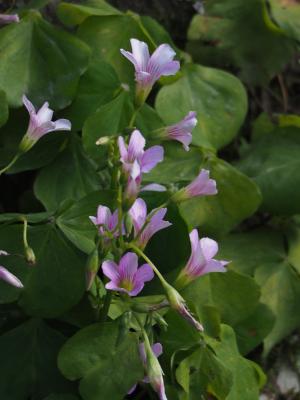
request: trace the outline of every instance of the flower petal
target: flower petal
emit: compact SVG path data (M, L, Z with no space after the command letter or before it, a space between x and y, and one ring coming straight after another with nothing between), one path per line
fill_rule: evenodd
M212 259L205 265L205 269L204 267L201 274L202 275L213 272L225 272L228 270L224 267L224 263L221 262L223 261L214 260L216 259Z
M161 343L158 342L156 343L151 346L152 348L153 353L154 353L157 358L163 353L163 348L161 344Z
M53 114L53 110L49 108L49 103L47 102L45 102L42 107L38 110L37 115L38 120L40 125L46 122L48 122L52 120Z
M20 20L18 14L0 14L0 24L7 24L17 22L21 21Z
M124 138L121 136L119 136L118 139L118 144L119 150L121 157L121 161L123 162L127 162L128 160L128 154L127 147L125 143Z
M28 98L27 98L25 94L24 94L22 98L23 103L30 115L36 115L36 111L35 108Z
M135 281L134 284L134 286L132 290L127 292L131 296L135 296L141 292L144 286L144 283L140 281Z
M148 47L148 45L144 42L137 39L131 39L132 54L136 62L138 69L142 71L146 71L147 69L147 65L150 57Z
M144 200L140 198L137 198L129 211L129 215L131 216L135 231L136 236L144 224L146 219L147 213L147 208L146 204Z
M127 252L120 260L119 265L119 269L120 279L123 280L133 281L133 279L138 267L138 258L136 254L132 252Z
M71 122L69 120L65 119L60 119L56 121L54 121L55 128L54 126L54 131L58 131L62 130L69 131L71 130Z
M111 217L111 212L109 208L105 206L99 205L97 209L97 224L99 225L103 225L107 226L109 225L109 221Z
M143 155L144 149L146 142L140 131L136 130L134 130L131 135L130 138L128 148L128 159L132 162L136 159L137 159Z
M146 185L139 191L143 192L141 191L150 191L165 192L167 190L165 186L159 184L153 183L151 184Z
M151 56L149 61L148 70L150 73L154 70L156 70L173 61L173 59L176 54L174 50L167 44L160 44L162 45L158 46Z
M164 154L164 150L162 146L153 146L146 150L143 155L141 161L141 168L142 172L146 173L151 171L157 164L163 160Z
M21 281L14 275L5 268L6 267L0 266L0 279L1 279L14 286L19 288L23 288L24 287Z
M120 276L119 272L119 268L118 265L114 262L109 260L102 262L102 268L104 275L108 277L116 286Z
M215 240L205 237L207 238L204 238L200 239L200 245L204 256L207 261L211 260L217 253L218 251L218 244Z
M146 282L147 282L153 279L154 277L154 273L151 267L147 264L143 264L137 271L135 275L135 279L139 281Z

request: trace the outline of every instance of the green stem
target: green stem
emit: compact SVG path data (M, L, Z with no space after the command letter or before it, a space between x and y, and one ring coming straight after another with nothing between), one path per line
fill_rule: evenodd
M137 116L138 110L139 112L140 107L137 107L135 108L128 126L129 128L133 128L134 126L135 121Z
M17 153L7 166L0 170L0 175L1 175L14 165L16 161L17 161L20 156L20 153Z
M124 248L124 244L122 226L123 215L122 204L122 187L123 186L119 185L118 192L117 202L118 206L118 225L119 237L120 245L123 249Z
M101 311L99 321L101 322L105 322L107 317L108 313L112 298L112 292L109 290L108 290L105 297L103 307Z
M29 247L27 238L27 234L28 222L26 218L24 216L23 218L23 238L24 248L28 248Z
M135 244L131 243L127 245L129 246L128 247L132 249L141 257L148 263L155 273L164 287L167 285L168 287L168 284L160 272L150 259L146 256L142 250L138 248Z

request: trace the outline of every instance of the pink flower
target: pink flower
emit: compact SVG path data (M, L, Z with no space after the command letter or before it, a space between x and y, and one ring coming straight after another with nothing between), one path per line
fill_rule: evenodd
M186 285L198 277L205 274L212 272L227 272L225 267L229 262L224 260L220 261L214 259L213 257L217 254L218 250L218 246L217 242L209 238L203 238L199 240L198 232L195 228L190 234L190 239L192 252L187 264L181 272L176 282L178 286L182 287Z
M136 39L131 39L132 53L123 49L120 50L123 55L134 65L135 71L135 79L137 83L137 97L142 104L146 99L156 81L162 76L176 75L180 67L180 62L172 60L176 54L174 51L168 44L161 44L150 57L148 46L147 44Z
M145 139L142 135L139 130L134 130L130 137L128 147L125 143L124 138L120 136L118 139L118 144L120 155L120 160L123 166L123 170L134 179L135 179L143 173L147 173L151 171L157 164L163 160L164 152L162 146L153 146L146 150L144 148L146 143Z
M41 137L50 132L54 131L67 130L67 131L71 130L71 124L69 120L64 119L60 119L56 121L52 121L53 114L53 110L49 109L49 103L45 102L43 106L36 112L35 108L28 98L24 94L23 99L23 103L27 109L29 113L30 118L29 125L27 131L22 140L19 147L22 152L28 151Z
M105 232L114 232L114 236L117 237L119 234L118 230L116 229L118 224L118 210L117 210L112 214L109 208L105 206L99 205L97 211L97 216L89 216L89 218L93 224L97 226L99 229L99 233L104 236Z
M1 279L14 286L18 288L22 288L24 287L21 281L14 275L5 268L6 267L0 266L0 279Z
M182 143L185 150L187 151L189 150L189 146L192 140L192 136L191 132L193 129L197 124L196 112L191 111L181 121L176 124L167 127L165 130L166 137L172 140L176 140Z
M119 264L108 260L103 262L102 267L103 272L111 281L104 286L109 290L113 290L121 292L126 293L130 296L135 296L140 293L144 286L144 283L149 281L153 279L154 273L151 267L147 263L138 268L138 258L136 254L131 252L128 252L121 258Z
M166 208L162 208L155 212L152 217L147 216L147 208L146 204L144 200L139 197L134 203L129 211L129 215L131 216L134 228L134 233L136 240L137 246L143 249L154 234L158 232L159 230L164 229L172 225L169 221L165 221L163 218L165 217L167 210ZM144 226L148 218L149 220L146 226Z
M0 14L0 24L8 24L12 23L19 22L19 18L18 14L10 14L12 15L6 14Z
M215 180L209 178L209 170L202 169L197 177L187 186L176 193L172 197L173 201L177 202L181 202L198 196L213 195L218 193Z

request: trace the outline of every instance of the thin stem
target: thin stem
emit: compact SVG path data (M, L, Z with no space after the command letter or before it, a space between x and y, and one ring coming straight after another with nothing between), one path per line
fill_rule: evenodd
M135 121L137 116L138 110L139 112L140 107L137 107L135 108L128 126L129 128L133 128L134 126Z
M108 313L112 298L112 292L109 290L108 290L105 297L103 307L101 311L99 321L101 322L105 322L107 317Z
M29 247L27 238L27 234L28 222L26 218L24 216L23 221L23 239L24 247L27 248Z
M0 170L0 175L1 175L14 165L15 163L18 159L20 155L20 153L17 153L7 166Z
M119 185L118 192L117 202L118 206L118 225L119 237L120 245L123 249L124 248L123 231L122 222L123 218L122 201L122 187L123 186Z
M146 256L142 250L138 248L135 244L131 243L127 245L129 246L128 247L132 249L141 257L148 263L155 273L161 282L164 287L167 285L168 285L164 278L160 272L150 259Z
M286 87L284 81L282 74L278 74L277 76L278 80L282 95L283 104L284 112L287 112L288 108L288 92Z

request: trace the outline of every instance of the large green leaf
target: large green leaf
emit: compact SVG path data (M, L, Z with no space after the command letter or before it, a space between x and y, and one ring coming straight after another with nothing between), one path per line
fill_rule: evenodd
M0 90L0 127L5 124L8 118L8 108L6 94L4 91Z
M216 179L218 190L218 194L214 196L199 197L186 201L180 205L181 212L186 220L192 227L201 226L202 231L210 235L220 235L226 233L243 220L255 212L259 205L261 200L261 196L258 188L253 181L226 162L206 152L202 149L193 148L188 152L183 151L181 146L172 143L165 146L165 157L163 162L149 174L145 175L145 180L162 184L183 183L186 185L196 177L201 167L210 170L212 178Z
M223 325L221 333L220 341L209 337L208 342L214 351L217 358L231 371L233 378L233 384L229 394L226 398L226 400L257 400L259 396L259 389L265 382L263 373L258 365L242 357L239 353L233 329L227 325Z
M29 315L48 317L55 317L67 311L79 301L84 292L85 284L85 277L84 273L85 259L82 254L75 249L52 224L30 227L28 233L28 240L35 253L37 262L34 266L26 264L21 257L14 256L2 258L3 264L23 281L24 287L21 292L20 304ZM0 237L1 247L13 255L22 253L23 244L22 241L22 225L12 225L8 226L2 225L0 231ZM2 292L3 298L3 302L8 302L16 299L17 295L13 287L11 291L7 292L7 298ZM5 284L1 282L1 286Z
M96 215L98 205L104 205L113 208L115 204L115 192L106 190L108 191L99 191L91 193L82 199L73 204L71 207L66 209L56 220L58 226L64 233L79 249L89 254L95 247L94 240L97 231L95 227L89 219L89 216Z
M129 95L126 91L122 91L115 99L108 103L99 107L96 112L91 115L86 121L83 128L83 145L88 154L96 161L102 164L106 163L106 148L96 145L96 141L103 136L116 136L120 134L124 128L128 126L133 112L133 106Z
M240 170L255 180L261 190L263 197L262 210L279 215L292 215L300 212L300 178L298 173L300 166L299 154L300 148L300 129L297 127L288 127L284 128L277 128L270 133L262 136L255 141L237 165Z
M119 330L117 322L91 325L77 332L64 346L59 354L58 363L59 368L68 379L73 380L82 378L80 385L80 392L84 400L106 400L111 397L115 400L121 400L132 386L143 377L143 370L138 351L138 344L136 336L132 333L127 334L121 344L117 345L117 342Z
M232 75L220 70L209 68L194 64L189 64L182 69L182 77L172 84L164 87L160 90L156 99L156 108L159 114L166 124L174 124L184 117L190 111L197 111L198 124L193 131L193 143L197 145L201 145L215 149L222 148L234 138L238 131L245 117L247 109L247 99L245 89L239 80Z
M36 197L41 201L48 210L55 210L63 200L78 200L99 187L99 179L94 165L85 154L82 147L81 139L75 135L70 135L67 146L58 156L53 162L41 170L35 182L34 188Z
M53 108L62 108L70 103L75 94L79 77L87 68L89 53L89 48L74 36L55 27L46 22L37 11L31 11L17 24L11 24L0 30L0 56L1 60L0 71L0 88L5 90L10 105L15 106L21 105L22 94L26 93L32 102L38 105L47 100Z
M119 80L112 66L100 59L95 55L91 61L87 70L80 80L76 96L72 104L64 113L64 117L70 119L72 123L72 130L80 130L88 116L95 112L98 107L112 100L113 98L121 89Z
M295 50L295 43L286 36L284 31L274 24L268 14L266 2L262 0L251 0L246 3L242 0L208 0L205 4L206 16L198 15L194 16L188 34L190 41L188 49L197 61L202 62L207 53L207 43L209 43L210 56L208 62L217 60L218 65L228 64L228 61L241 69L242 78L250 84L265 84L284 67L291 58Z
M57 354L65 339L61 334L51 328L40 320L32 319L12 330L0 336L0 350L2 358L5 362L1 363L0 370L1 375L0 386L0 395L2 399L17 400L23 400L28 398L37 399L41 399L54 392L60 392L69 391L71 384L66 380L62 376L57 368Z
M300 37L300 3L296 0L269 0L270 8L270 12L272 16L275 20L278 25L291 37L299 41Z
M86 4L75 4L63 2L60 3L57 10L58 16L63 23L70 26L78 25L85 21L85 19L91 16L103 16L120 15L120 12L105 1L103 0L89 0L84 2Z
M261 286L262 296L261 300L264 304L268 305L276 317L274 326L270 333L265 340L265 352L268 352L273 346L300 325L300 319L298 309L300 298L300 278L295 262L294 253L296 247L299 247L299 239L293 238L291 249L291 256L286 250L286 240L282 233L269 229L257 229L248 233L233 234L224 239L221 243L221 256L229 257L232 261L231 266L236 270L241 270L254 275L256 280Z

